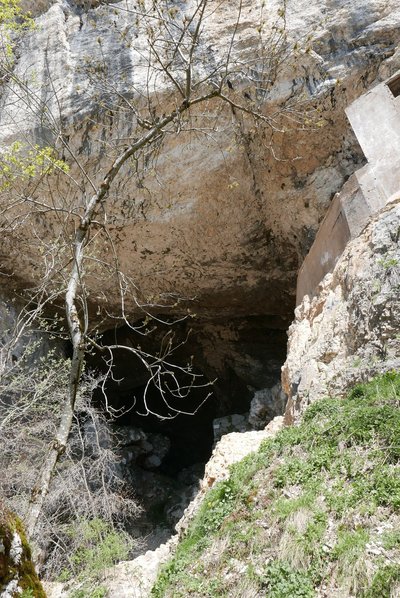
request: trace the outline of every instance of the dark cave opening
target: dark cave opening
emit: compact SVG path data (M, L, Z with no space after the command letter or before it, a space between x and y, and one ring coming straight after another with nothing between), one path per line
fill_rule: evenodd
M155 549L169 539L174 532L175 526L198 491L205 467L216 443L224 434L262 428L276 415L282 414L285 404L280 393L271 393L280 379L281 368L286 357L288 321L281 317L263 316L251 316L216 320L207 319L185 320L167 325L146 321L107 330L98 341L104 346L125 346L114 350L111 370L108 353L92 352L87 357L87 369L105 374L104 385L94 389L93 404L106 415L107 437L111 439L112 451L116 458L116 472L126 491L143 510L140 515L126 521L126 530L138 543L138 548L132 552L131 558ZM148 385L149 372L142 362L130 349L138 347L155 360L164 353L169 340L175 349L169 359L176 369L179 385L184 388L189 387L192 373L199 377L193 389L184 397L174 396L167 376L163 388L166 393L164 400L159 389L154 385ZM258 412L253 412L255 398ZM113 414L107 415L106 404Z
M139 345L147 354L157 356L167 337L176 348L170 358L178 368L175 373L179 385L185 389L190 386L192 373L199 377L190 392L183 392L184 397L176 397L171 391L171 380L167 377L164 388L165 395L153 384L148 385L149 373L138 358L129 351L118 348L114 353L112 375L107 378L104 388L108 403L117 414L112 424L118 428L138 429L147 434L160 435L168 440L169 448L151 458L139 452L134 465L176 478L182 470L200 464L204 465L211 455L215 441L215 420L234 415L241 416L240 421L243 427L255 393L272 387L279 381L281 368L286 354L286 332L288 323L281 317L254 316L227 320L194 322L182 321L171 326L160 324L152 327L148 335L139 334L133 327L126 326L104 332L101 343L108 345L121 343L130 347ZM105 365L99 356L93 355L89 366L104 370ZM265 423L280 412L282 405L276 405L276 409L269 407L270 413L265 413ZM97 403L101 404L103 390L98 389L95 398ZM189 363L190 374L184 373Z
M103 345L123 344L129 347L140 347L147 355L159 356L169 339L176 348L171 357L177 369L179 384L184 388L190 385L190 374L195 373L197 386L183 398L175 396L168 389L168 375L164 386L166 403L155 385L148 386L149 372L140 360L128 349L115 349L111 374L107 377L103 391L100 387L95 391L94 402L100 408L105 399L116 415L110 419L109 425L118 444L121 476L143 508L143 513L128 530L133 537L139 538L143 547L136 555L154 549L169 538L187 506L197 493L208 460L216 443L223 434L233 431L242 432L252 429L261 429L276 415L281 415L285 404L280 393L270 393L279 381L281 368L286 356L288 321L281 317L263 316L252 316L228 319L181 321L169 326L153 322L144 336L128 325L104 332L101 339ZM100 355L92 354L88 360L88 368L105 372L109 366ZM252 414L255 397L259 411ZM184 369L190 364L190 373L185 375ZM143 398L147 387L146 404ZM174 409L187 413L175 413Z
M138 428L146 433L159 434L167 438L170 444L168 451L160 463L155 462L155 467L150 464L147 468L156 469L169 476L175 476L183 469L197 463L204 463L210 458L213 442L213 429L212 422L216 415L216 406L212 396L204 401L204 396L194 396L194 392L185 399L185 408L193 414L181 413L172 418L168 417L170 411L166 406L157 388L153 386L146 391L148 404L157 415L150 413L144 416L143 396L147 385L143 384L122 392L117 388L111 390L109 384L107 391L109 400L112 405L115 397L114 392L118 392L118 403L123 411L120 416L115 417L114 422L117 427ZM146 467L146 460L138 457L137 464ZM173 403L174 397L168 396L168 404ZM133 396L135 401L135 407L130 409Z

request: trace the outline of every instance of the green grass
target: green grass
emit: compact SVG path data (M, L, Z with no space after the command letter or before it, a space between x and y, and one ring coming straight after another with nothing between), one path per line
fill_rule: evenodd
M382 537L383 545L384 548L388 550L399 548L400 550L400 529L396 529L398 530L389 530L384 533Z
M373 579L370 587L364 594L362 598L391 598L391 590L394 584L400 584L400 565L396 564L391 564L379 568Z
M264 443L259 451L232 467L230 478L216 485L206 496L186 535L178 546L175 556L163 569L152 591L152 597L177 596L206 596L215 597L253 595L277 598L315 596L319 587L325 585L330 593L337 591L344 595L389 597L400 584L399 569L395 562L400 558L400 465L400 374L391 372L354 388L345 399L328 398L315 403L308 408L300 425L284 429L274 438ZM394 522L389 530L381 526L390 519ZM369 548L376 545L383 548L377 553Z
M262 590L267 592L268 598L312 598L314 595L314 589L311 577L305 573L294 569L286 562L276 560L268 564L265 569L265 573L262 579Z
M109 595L107 589L101 584L105 570L121 561L128 559L132 542L126 533L113 528L105 521L99 518L95 518L90 520L82 519L77 527L70 526L67 533L74 542L74 551L69 556L69 568L62 571L59 577L59 581L64 582L72 581L70 585L68 594L69 598L105 598Z

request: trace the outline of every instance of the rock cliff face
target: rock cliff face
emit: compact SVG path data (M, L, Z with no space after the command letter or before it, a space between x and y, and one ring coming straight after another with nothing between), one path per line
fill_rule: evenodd
M343 112L345 107L375 82L387 77L400 67L400 11L397 0L301 1L287 2L286 27L288 48L298 49L280 64L275 83L264 98L262 108L267 113L285 101L295 101L294 109L314 108L323 127L298 127L291 118L285 120L283 132L249 124L240 115L208 105L205 124L213 127L213 136L184 133L166 140L156 161L156 177L153 161L141 168L142 176L138 178L132 165L127 166L110 192L107 239L100 231L91 246L106 263L115 249L121 271L134 282L142 298L168 306L165 311L181 315L189 307L198 317L189 323L194 331L186 357L194 354L197 367L210 379L219 378L216 393L221 403L228 394L234 407L220 409L217 415L247 410L253 393L276 384L284 357L286 341L285 332L292 318L297 272L334 194L365 160ZM54 135L34 108L45 105L91 179L97 183L112 159L109 154L127 136L134 136L135 126L129 114L121 115L120 97L136 100L146 80L140 57L146 40L137 33L132 13L133 2L77 2L62 0L25 1L25 6L32 10L38 24L19 43L15 71L37 94L32 98L16 96L13 85L3 87L0 114L0 141L3 146L19 138L41 144L54 141ZM13 287L25 288L43 279L43 257L52 254L61 225L45 211L27 219L22 227L0 236L0 271L13 274ZM114 274L93 260L86 283L93 322L107 329L112 315L120 312L120 293ZM235 53L245 61L258 41L258 29L262 23L266 40L271 40L281 4L276 0L264 15L261 1L244 0ZM204 61L225 52L236 16L235 2L221 4L205 24ZM38 199L60 206L79 206L91 188L68 155L64 155L80 188L53 176ZM149 94L152 102L162 111L170 88L164 82ZM138 317L136 297L129 293L125 298L125 313L132 322ZM255 98L255 88L242 89L229 90L233 99L244 100L244 92ZM68 256L68 239L55 258ZM0 287L9 291L9 278L0 276ZM132 388L143 383L134 379Z
M305 98L308 105L317 107L326 126L321 129L300 130L287 121L284 133L245 126L239 114L223 113L211 141L203 136L182 135L167 141L157 162L157 178L148 169L142 182L132 179L133 171L127 169L111 191L109 229L123 273L132 277L145 297L169 293L186 298L195 298L194 312L212 318L263 315L284 318L293 310L296 273L333 195L364 159L345 118L343 108L375 81L399 68L400 12L397 0L299 1L287 3L286 25L289 43L302 45L310 35L306 48L283 63L263 108L268 109L288 97ZM104 145L133 132L131 120L116 117L86 66L91 63L106 69L119 94L132 95L132 89L140 90L146 81L137 58L145 40L136 37L131 14L124 9L135 3L58 2L26 3L38 15L36 28L19 45L16 73L27 80L59 122L73 149L92 178L98 180L108 160ZM6 90L3 94L0 123L2 143L23 137L43 144L52 134L30 110L32 104ZM28 225L17 239L2 237L0 251L2 264L24 285L36 282L41 275L38 259L39 244ZM260 2L245 0L235 52L246 57L256 38L261 21L268 34L273 26L281 3L275 1L264 18ZM236 16L235 2L221 4L207 23L204 42L209 53L223 54ZM102 277L101 283L93 277L89 284L93 302L117 311L120 297L113 278ZM54 180L47 191L52 200L80 201L75 192ZM55 223L44 214L35 225L42 240L53 236ZM128 316L135 317L136 304L128 296L126 306ZM164 96L161 88L151 98L155 103ZM217 108L209 106L210 115Z
M210 380L218 376L217 403L213 413L192 422L177 446L180 454L206 432L212 436L212 418L246 411L255 392L253 426L262 427L257 415L268 410L273 399L283 405L286 398L275 384L284 355L285 333L294 305L297 272L334 195L365 159L346 119L343 108L377 81L383 80L400 68L400 11L398 0L295 0L287 3L286 26L289 47L300 49L283 62L262 107L267 112L290 98L318 111L322 127L300 127L288 118L283 131L251 126L236 112L219 112L214 104L207 105L206 124L212 123L212 136L186 133L166 140L157 159L141 166L142 176L136 177L134 165L127 166L110 192L107 239L100 234L92 243L101 259L113 250L123 273L133 279L142 297L161 304L168 297L164 312L181 315L189 304L197 316L182 361L195 354L196 365ZM147 83L140 57L146 41L135 33L131 11L135 2L58 1L26 2L34 11L38 26L19 45L15 73L37 91L36 99L49 110L87 175L97 184L111 160L108 149L136 133L133 121L114 110L115 97L136 100ZM332 273L324 278L313 299L305 297L290 329L288 357L283 370L284 391L289 395L286 422L296 420L308 403L330 393L340 394L353 382L378 371L400 367L399 241L400 199L393 199L348 246ZM0 240L1 267L21 288L37 283L43 274L41 262L43 243L50 249L60 225L45 211ZM19 138L43 145L54 140L54 134L31 109L31 99L16 96L12 85L3 89L0 117L0 141L4 146ZM87 279L88 298L104 329L120 308L120 291L113 276L102 276L96 270ZM205 57L224 53L236 19L235 2L219 3L205 30ZM244 0L241 25L234 51L245 60L255 43L262 18L261 1ZM72 161L70 174L79 182L78 189L53 176L41 201L79 206L90 190ZM120 359L115 377L124 381L107 390L120 401L144 384L140 371ZM170 90L165 83L150 93L150 100L162 112ZM262 26L272 34L281 2L274 1ZM126 296L125 315L132 321L139 317L135 297ZM92 68L116 88L110 105L109 88L99 87ZM233 89L232 98L255 95L256 89ZM209 467L205 484L219 478ZM264 432L253 432L249 440L262 439ZM218 472L227 461L223 455L222 464L213 459ZM8 285L9 278L0 277L0 287ZM188 333L183 324L181 338Z
M369 378L376 373L400 368L400 243L400 199L396 199L375 216L356 239L349 243L332 273L326 275L312 301L307 294L296 310L294 321L289 330L288 357L283 369L283 384L289 398L286 416L288 422L298 418L308 404L322 397L342 395L351 385Z

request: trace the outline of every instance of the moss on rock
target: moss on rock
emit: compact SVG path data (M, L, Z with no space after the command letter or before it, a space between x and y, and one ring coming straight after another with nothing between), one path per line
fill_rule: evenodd
M11 513L0 503L0 595L11 598L21 595L21 591L29 591L31 596L35 598L46 598L46 595L34 568L30 546L25 535L21 521Z

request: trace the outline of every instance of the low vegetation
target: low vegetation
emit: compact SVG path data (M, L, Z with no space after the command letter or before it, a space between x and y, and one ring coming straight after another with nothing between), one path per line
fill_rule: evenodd
M75 416L67 446L55 469L51 486L44 502L41 519L34 534L28 537L38 558L39 573L47 579L55 580L61 578L65 581L75 577L81 585L81 577L89 578L89 568L97 574L101 564L106 568L131 554L132 543L122 531L134 520L141 510L129 485L124 482L118 464L120 458L118 441L101 410L94 407L91 402L94 389L101 383L101 377L86 373L82 378L76 403ZM0 496L11 510L19 515L23 521L27 520L40 466L47 454L49 439L53 438L68 382L70 361L54 350L46 353L43 341L39 338L27 345L18 359L6 359L9 352L7 345L0 347L0 436L1 440L0 461ZM97 551L104 549L106 553L97 558L95 550L90 551L90 541L94 544ZM128 542L130 549L120 548ZM86 593L85 598L97 598ZM53 330L45 329L49 336ZM115 554L110 557L111 547ZM96 557L99 565L96 570Z
M240 597L297 598L327 597L394 598L400 595L400 375L391 371L363 385L356 386L345 399L327 398L311 405L306 412L300 425L285 429L274 438L265 442L258 453L251 455L232 468L230 478L216 485L206 497L198 514L178 548L175 556L163 569L152 591L152 597L174 596Z
M62 571L59 577L59 581L68 582L66 587L69 598L104 598L109 595L107 588L102 585L104 574L107 569L123 560L127 560L134 543L126 532L113 528L110 524L99 518L88 521L82 519L78 528L76 524L70 527L70 532L74 545L74 550L69 556L69 566Z

